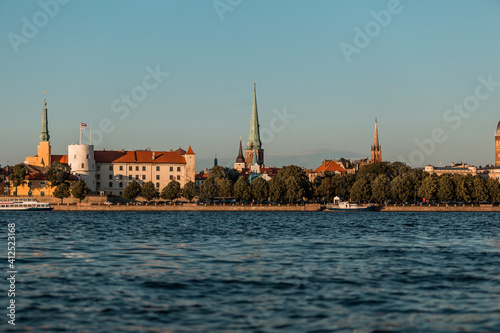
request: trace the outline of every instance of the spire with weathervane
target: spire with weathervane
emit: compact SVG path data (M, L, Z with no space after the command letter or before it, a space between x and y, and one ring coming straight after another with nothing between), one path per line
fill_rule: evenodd
M257 153L257 158L260 165L263 165L264 159L263 150L261 147L261 143L260 136L257 105L256 92L256 84L254 81L254 89L252 110L250 124L249 137L247 142L247 146L245 152L245 161L248 167L250 167L253 159L254 151Z
M44 98L43 105L42 120L41 133L39 139L40 137L40 142L45 142L49 141L50 137L48 130L48 121L47 104L45 96ZM46 95L46 93L44 90L44 95Z
M47 104L45 96L46 96L46 91L43 92L44 96L43 107L41 132L39 138L40 139L38 147L38 153L36 157L31 164L38 166L45 167L47 168L51 166L52 162L51 148L50 143L50 137L48 129L48 117Z
M375 123L374 138L374 142L371 148L371 163L380 162L381 162L381 147L379 143L378 132L377 118L375 118Z

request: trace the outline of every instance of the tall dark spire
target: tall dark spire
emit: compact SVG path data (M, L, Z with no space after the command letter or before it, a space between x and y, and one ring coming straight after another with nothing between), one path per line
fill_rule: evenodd
M254 81L254 90L252 110L251 116L249 136L247 144L247 149L261 149L261 145L259 129L258 114L257 108L256 89L256 84Z
M244 163L245 161L245 159L243 154L242 145L242 141L240 136L239 152L238 155L236 159L236 163Z
M374 138L374 142L371 149L371 163L377 162L381 162L381 147L379 143L377 119L375 117L375 123Z
M48 142L50 138L50 136L48 130L48 122L47 105L46 100L44 97L43 106L42 121L41 132L40 137L39 137L41 142ZM46 94L45 90L44 93L45 94Z

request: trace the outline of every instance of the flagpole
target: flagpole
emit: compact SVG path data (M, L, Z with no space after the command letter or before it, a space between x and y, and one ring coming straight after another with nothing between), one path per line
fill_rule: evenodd
M90 141L89 145L91 145L91 137L92 139L91 132L91 124L89 125L90 135Z
M81 127L82 127L80 124L80 146L81 144Z

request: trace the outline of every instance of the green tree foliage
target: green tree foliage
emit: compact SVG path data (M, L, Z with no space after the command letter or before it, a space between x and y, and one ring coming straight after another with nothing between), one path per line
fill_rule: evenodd
M269 196L272 201L279 202L283 201L285 197L286 193L286 188L285 184L281 178L279 177L274 177L268 182L269 190Z
M200 193L200 197L205 200L210 200L214 199L217 195L218 194L218 190L216 186L215 181L213 177L209 176L203 183L200 187L199 189Z
M231 183L235 184L239 178L240 176L240 172L233 168L225 168L226 176L226 178L230 180L231 182Z
M291 166L286 166L281 169L276 177L278 177L282 180L284 184L286 189L285 193L285 197L291 202L295 201L303 197L310 198L313 194L312 189L312 185L309 181L307 176L302 168L294 165L289 165Z
M411 192L411 189L410 184L405 174L400 174L393 179L390 184L391 190L391 195L394 200L401 202L407 201L410 196Z
M176 180L171 180L162 190L161 194L161 198L164 199L170 200L174 200L180 197L181 190L180 185Z
M89 195L90 191L86 185L85 182L80 180L81 181L76 182L71 191L73 197L79 199L80 202L84 199Z
M220 166L216 166L209 170L209 177L212 177L214 180L218 178L226 178L226 171L224 167Z
M128 199L133 200L142 194L141 193L142 189L140 184L137 181L133 180L132 182L128 184L128 186L124 189L123 196L124 197Z
M218 197L225 198L231 197L233 193L233 183L227 178L219 178L214 181L218 190Z
M263 177L259 177L253 181L251 186L252 188L252 195L254 199L260 202L267 200L267 199L269 195L269 190L268 186L267 181L262 178Z
M439 177L438 184L438 188L437 195L438 199L442 202L450 201L454 199L455 195L455 192L454 185L451 179L450 175L444 174Z
M67 183L63 183L59 185L58 185L54 191L53 194L54 197L59 198L61 199L61 203L63 203L63 199L66 198L70 197L70 189L68 184Z
M422 183L419 189L418 190L418 196L427 200L425 201L430 201L435 200L437 199L438 183L438 178L434 173L433 175L429 175L423 179Z
M196 186L194 182L190 181L187 183L186 183L183 189L183 197L190 201L196 196Z
M488 200L488 190L486 184L486 180L482 177L479 175L477 175L473 177L473 185L472 189L471 196L474 201L479 202Z
M241 202L243 200L250 201L252 197L251 188L250 184L249 184L247 179L243 176L240 176L236 182L234 186L234 193L235 199L240 201Z
M389 198L390 198L391 194L391 190L390 181L388 177L384 174L379 174L372 183L371 185L372 189L372 196L371 198L379 203L382 203Z
M364 165L360 168L357 175L359 177L363 177L371 179L369 180L374 180L378 175L383 174L389 176L392 174L392 170L391 166L389 162L374 162L376 163L372 163Z
M22 163L15 165L9 177L9 178L12 183L12 184L16 189L16 195L17 193L17 187L23 184L24 184L27 173L26 166Z
M350 196L350 198L354 200L365 201L370 199L371 197L371 185L368 178L366 177L357 177L356 181L353 185L351 189Z
M159 198L159 193L152 181L148 181L150 182L146 182L142 187L141 192L141 196L148 202L156 198Z
M472 179L467 179L470 178L460 174L453 174L452 179L455 191L455 199L459 201L469 201L471 198L471 191Z
M326 176L328 177L324 177L320 178L320 182L319 186L316 186L315 191L315 195L318 197L322 198L327 201L328 201L335 196L335 190L334 177L330 176Z
M48 180L51 184L51 186L57 186L63 183L68 180L71 173L71 169L69 165L65 163L55 162L54 162L47 171L47 178Z
M500 184L498 180L497 179L489 178L486 185L488 190L489 196L492 201L492 202L496 202L500 201Z

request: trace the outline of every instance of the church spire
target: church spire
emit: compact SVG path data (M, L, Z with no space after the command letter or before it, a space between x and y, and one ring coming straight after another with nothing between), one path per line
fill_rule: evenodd
M46 100L44 97L43 105L42 122L40 138L40 142L48 142L50 138L50 136L48 132L48 122L47 105ZM44 90L44 95L46 95L46 93Z
M242 140L240 136L240 140L239 151L238 155L236 159L236 163L244 163L245 161L245 159L243 155L242 144Z
M371 148L371 163L380 162L382 161L381 156L381 147L379 143L378 132L377 118L375 118L375 123L374 138L374 142Z
M261 149L261 145L259 129L258 114L257 108L256 89L256 84L254 81L254 90L252 110L250 125L249 137L248 140L247 145L247 149Z
M374 139L374 147L378 147L379 145L378 135L377 118L375 118L375 122Z

